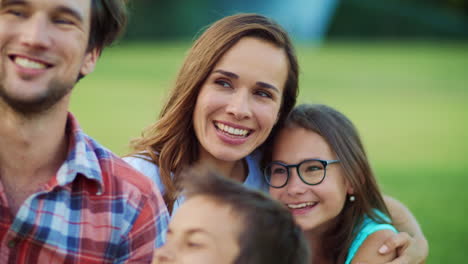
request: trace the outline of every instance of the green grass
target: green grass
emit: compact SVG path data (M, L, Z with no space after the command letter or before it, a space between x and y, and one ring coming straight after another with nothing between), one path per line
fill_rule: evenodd
M427 263L464 263L468 255L465 250L468 240L468 229L465 222L468 217L468 196L465 191L468 186L468 164L466 160L468 119L468 45L464 43L407 43L387 42L383 43L333 43L317 48L300 45L297 50L301 64L300 102L311 102L326 103L339 109L351 118L360 130L379 181L385 193L403 201L417 217L430 243L430 256ZM127 153L129 140L138 136L143 128L154 121L181 64L190 43L167 43L163 44L126 44L106 50L99 62L95 72L81 81L75 89L72 100L72 111L78 118L86 132L120 155Z

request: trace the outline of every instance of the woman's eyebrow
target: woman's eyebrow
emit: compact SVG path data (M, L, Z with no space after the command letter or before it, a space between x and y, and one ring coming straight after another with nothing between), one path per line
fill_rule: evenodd
M234 79L239 79L239 76L236 74L232 72L226 71L219 69L215 70L214 69L213 73L219 73L227 76Z
M234 79L239 79L239 76L236 74L235 73L219 69L215 70L214 69L213 73L219 73L223 75L227 76ZM262 87L265 88L274 90L279 93L280 93L279 89L273 85L265 82L259 82L256 82L257 85Z

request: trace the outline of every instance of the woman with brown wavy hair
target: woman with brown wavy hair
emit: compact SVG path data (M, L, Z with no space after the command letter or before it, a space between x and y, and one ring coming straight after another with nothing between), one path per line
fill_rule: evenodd
M252 188L268 191L268 185L264 179L259 165L264 146L268 146L277 129L282 123L295 104L298 91L298 64L294 49L288 35L278 24L263 16L255 14L240 14L226 17L214 23L197 39L186 57L169 97L160 114L159 120L145 130L140 138L132 142L133 154L125 158L131 165L154 181L160 188L170 212L173 213L183 201L183 197L179 196L178 184L182 170L197 163L205 163L215 168L228 177L239 181ZM407 238L397 235L387 241L390 247L405 246L418 247ZM407 213L408 219L415 219L412 215Z
M255 188L267 190L267 186L263 181L258 165L258 152L254 151L266 141L274 126L283 120L295 104L298 90L298 62L292 45L287 33L275 23L264 16L252 14L242 14L224 18L215 23L202 34L190 50L179 73L174 87L161 111L159 120L144 131L142 137L132 142L133 149L140 159L126 158L130 163L147 174L151 170L157 174L154 180L164 187L164 197L170 211L178 206L176 185L181 171L188 166L201 161L210 163L226 175L248 183ZM149 160L151 168L145 169L148 164Z

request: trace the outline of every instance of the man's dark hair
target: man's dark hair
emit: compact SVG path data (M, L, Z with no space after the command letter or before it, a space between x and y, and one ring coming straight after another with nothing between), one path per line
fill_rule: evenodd
M91 0L91 11L90 32L87 49L88 52L97 49L99 55L105 47L111 45L124 31L127 25L128 19L128 14L126 6L127 0ZM85 76L80 73L78 76L77 81L81 80Z
M95 48L100 52L107 46L113 43L123 32L127 24L128 16L126 6L127 0L91 0L91 16L90 33L88 45L88 51L89 51Z
M295 222L293 217L286 207L278 202L273 200L265 194L245 187L239 183L221 175L210 169L203 168L199 166L188 170L183 173L182 184L183 195L188 199L195 196L201 195L212 198L214 202L231 207L232 211L237 214L243 224L238 239L240 251L234 263L239 264L309 264L309 250L308 245L301 229ZM216 217L216 212L213 212L213 217Z

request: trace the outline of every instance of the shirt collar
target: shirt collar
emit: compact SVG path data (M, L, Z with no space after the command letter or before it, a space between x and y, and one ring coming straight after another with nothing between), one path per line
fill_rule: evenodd
M75 117L70 113L68 113L66 129L69 145L67 158L60 168L57 174L57 185L64 186L71 183L76 179L77 175L81 175L90 180L95 181L98 185L97 195L104 191L104 187L101 168L99 159L97 155L97 151L100 151L100 146L82 131Z

